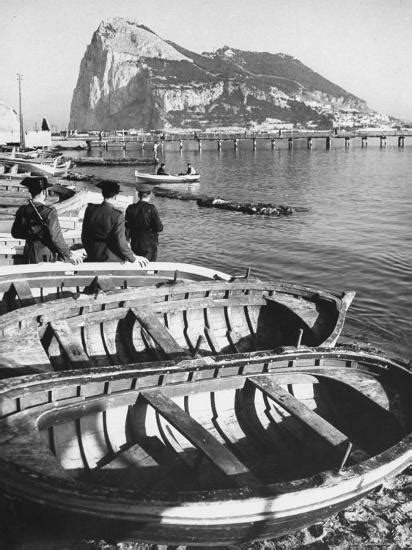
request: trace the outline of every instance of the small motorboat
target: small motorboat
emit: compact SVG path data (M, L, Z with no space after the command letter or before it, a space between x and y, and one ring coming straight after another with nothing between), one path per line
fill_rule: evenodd
M25 367L25 372L48 371L99 366L127 365L156 360L179 360L190 357L224 355L241 352L271 350L285 346L302 345L333 347L343 327L347 310L353 299L355 292L339 294L282 282L267 282L243 278L229 282L209 280L142 288L110 289L110 283L106 284L102 293L94 286L81 294L29 305L0 316L0 355ZM23 301L30 293L26 285L21 292ZM19 374L11 369L10 376Z
M144 369L132 365L126 370L118 367L26 376L0 381L0 491L13 501L14 516L22 526L27 519L45 532L52 530L76 536L179 545L236 546L249 541L276 537L304 528L340 511L412 464L412 373L400 364L382 357L348 350L305 349L277 355L241 356L185 361L177 365L146 364Z
M153 184L168 183L193 183L199 181L200 177L200 174L190 175L160 175L144 173L138 172L136 169L135 173L136 181L140 183L149 183Z
M123 290L130 288L149 286L174 285L184 282L210 280L230 281L232 276L224 272L192 264L173 262L152 262L145 268L137 267L132 263L121 264L117 262L88 262L75 266L62 262L21 265L17 268L9 266L0 266L0 314L25 306L65 297L76 296L85 290L96 293L116 289ZM0 234L0 253L11 252L12 247L23 249L24 242L13 239L9 234ZM66 242L70 245L75 244L81 233L77 230L70 229L63 232Z

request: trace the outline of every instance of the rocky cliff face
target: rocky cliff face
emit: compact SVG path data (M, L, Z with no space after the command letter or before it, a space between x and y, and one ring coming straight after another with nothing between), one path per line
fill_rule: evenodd
M268 120L304 124L311 123L323 128L330 127L337 110L368 110L366 103L320 76L292 57L282 54L248 52L225 47L211 53L197 54L162 39L145 26L117 18L102 22L94 34L81 63L78 81L73 95L70 118L70 129L99 129L110 130L122 128L152 129L174 127L202 128L235 126L248 127L261 124Z

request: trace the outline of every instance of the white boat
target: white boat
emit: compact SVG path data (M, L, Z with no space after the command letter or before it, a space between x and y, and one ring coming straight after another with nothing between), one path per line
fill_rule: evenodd
M0 163L7 165L18 165L19 167L29 171L34 175L51 176L66 176L71 164L71 161L63 161L61 156L49 160L43 159L41 160L37 159L17 158L12 155L2 155L0 158Z
M176 175L178 176L170 175L161 175L145 173L141 173L136 170L135 173L136 181L138 182L154 184L165 183L193 183L198 181L200 177L200 174L190 175Z

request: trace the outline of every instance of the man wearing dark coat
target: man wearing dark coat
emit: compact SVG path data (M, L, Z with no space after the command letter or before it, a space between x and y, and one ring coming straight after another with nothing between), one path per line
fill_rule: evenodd
M125 218L126 220L126 238L131 240L131 247L134 253L144 256L150 261L156 261L157 257L158 239L158 233L163 230L163 225L161 221L157 210L155 206L149 202L152 195L152 191L150 186L141 185L138 192L139 201L127 207Z
M101 189L104 200L101 204L95 204L89 203L86 209L83 222L82 233L82 242L87 254L87 261L96 262L138 262L141 267L145 267L148 262L145 258L134 255L127 242L125 236L125 225L124 216L121 210L116 207L116 199L121 187L118 183L111 181L103 181L97 185Z
M47 189L51 186L45 177L27 177L22 180L21 184L27 187L32 197L28 204L22 206L17 210L11 232L12 236L17 239L25 239L26 241L23 253L24 263L53 262L57 260L63 260L76 264L82 262L81 258L73 255L64 239L59 222L56 208L46 205Z

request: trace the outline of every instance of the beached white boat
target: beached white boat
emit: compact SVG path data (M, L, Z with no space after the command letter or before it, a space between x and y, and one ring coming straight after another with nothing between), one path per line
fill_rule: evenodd
M21 158L17 158L13 155L0 155L0 163L7 165L18 165L21 169L29 171L34 175L51 176L66 176L72 161L63 161L61 156L49 160L43 159Z
M178 176L170 175L161 175L145 173L141 173L136 170L135 173L136 181L140 183L149 183L153 184L166 183L193 183L198 181L200 177L200 174L192 175L176 175Z

